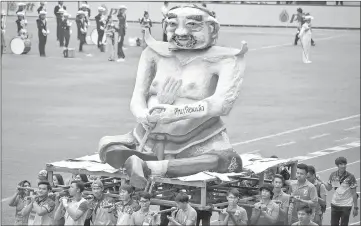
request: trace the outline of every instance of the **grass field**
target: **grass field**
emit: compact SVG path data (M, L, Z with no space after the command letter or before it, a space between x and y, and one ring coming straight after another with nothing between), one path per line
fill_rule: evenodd
M242 40L247 40L250 50L247 56L247 69L240 97L229 116L225 118L231 141L239 153L258 152L265 156L276 155L283 158L307 155L314 152L350 143L359 143L353 148L307 159L303 162L314 165L325 181L334 168L334 159L343 154L350 162L349 171L354 173L360 186L360 128L360 31L326 30L313 30L313 36L317 46L312 48L311 53L312 64L302 64L301 46L292 46L295 29L267 28L243 28L221 27L218 44L222 46L240 47ZM135 121L129 109L129 104L134 84L138 60L142 50L138 47L128 47L125 51L127 61L120 63L107 61L108 53L100 53L94 45L85 46L86 53L92 53L91 57L76 52L76 59L66 59L62 57L62 51L56 41L56 26L54 21L49 19L50 33L46 47L47 58L40 58L38 52L38 42L35 18L28 18L30 32L34 34L31 51L26 55L14 55L10 53L4 54L1 61L2 85L2 160L1 164L2 224L9 224L13 222L14 210L7 206L7 198L14 193L17 182L26 178L35 184L37 173L49 162L82 156L96 152L99 139L103 136L127 133L134 127ZM9 17L6 34L7 43L16 33L15 18ZM141 36L138 24L129 24L127 37ZM158 24L151 30L157 40L161 38L161 30ZM77 48L76 32L74 26L70 46ZM324 224L329 224L330 214L329 208L324 218ZM360 217L351 218L351 223L360 223ZM328 201L328 205L333 193L328 193Z

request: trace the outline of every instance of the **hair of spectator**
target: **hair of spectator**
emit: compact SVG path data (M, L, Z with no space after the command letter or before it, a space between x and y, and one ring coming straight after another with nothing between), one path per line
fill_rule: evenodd
M87 183L88 182L88 178L87 178L86 174L79 174L80 177L82 182Z
M277 158L277 159L279 158L275 155L271 155L273 156L270 156L270 158Z
M181 192L183 193L179 193L176 197L175 200L176 202L187 203L189 202L189 196L185 193Z
M83 192L85 188L84 182L83 181L75 180L71 182L71 184L75 183L77 188L81 191L79 192Z
M38 186L43 185L47 185L47 189L48 191L51 190L51 186L49 182L47 181L40 181L38 184Z
M340 165L341 164L347 164L347 159L344 157L338 157L335 161L336 166Z
M297 165L297 168L300 169L305 170L306 173L308 173L308 166L305 164L301 163Z
M139 198L143 198L149 200L153 197L152 196L150 193L143 191L142 190L139 194Z
M64 181L62 175L58 174L54 174L53 177L54 175L57 179L59 185L64 185Z
M29 181L25 180L21 181L17 184L21 187L24 187L25 183L28 183L30 187L31 185L31 183Z
M314 166L310 165L308 167L308 173L313 174L311 175L315 175L316 174L316 170Z
M134 188L130 185L126 184L122 185L121 185L119 189L119 190L123 190L128 192L128 194L132 194L134 192Z
M232 195L236 197L237 198L239 198L240 195L238 189L234 188L230 189L227 193L227 195Z
M312 208L307 204L302 204L298 207L297 211L305 211L306 214L311 215L312 213Z
M281 180L283 184L285 180L283 176L279 174L275 174L273 180L273 181L277 178Z

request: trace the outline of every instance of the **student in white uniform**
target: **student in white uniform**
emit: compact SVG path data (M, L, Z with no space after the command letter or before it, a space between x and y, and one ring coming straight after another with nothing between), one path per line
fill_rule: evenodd
M303 62L306 63L312 63L309 58L310 52L312 35L311 28L311 22L313 19L313 17L311 16L305 16L304 18L305 22L302 26L301 30L299 34L299 37L301 41L302 46L302 50Z

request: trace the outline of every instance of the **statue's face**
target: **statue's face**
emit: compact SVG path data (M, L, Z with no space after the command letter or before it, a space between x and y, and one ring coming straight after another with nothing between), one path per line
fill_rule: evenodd
M168 39L169 44L171 49L203 49L214 44L218 34L218 29L216 27L214 21L209 21L210 16L208 13L196 8L184 7L186 8L177 8L169 11L168 16L166 22L166 32Z

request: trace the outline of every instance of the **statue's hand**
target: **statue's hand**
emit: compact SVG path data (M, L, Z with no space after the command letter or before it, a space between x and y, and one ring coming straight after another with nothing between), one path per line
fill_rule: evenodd
M142 124L143 128L148 131L153 129L156 125L156 120L155 122L151 122L149 119L150 116L147 110L146 111L140 112L137 116L137 122L141 124Z
M178 120L175 114L175 112L176 106L171 105L167 104L159 104L150 109L150 112L152 112L152 114L148 116L148 118L149 122L153 123L157 123L159 122L164 123L168 123L173 122Z
M159 104L173 104L177 96L177 93L182 84L182 80L175 79L174 77L169 76L168 78L167 76L165 83L164 83L162 88L157 95L158 100Z

